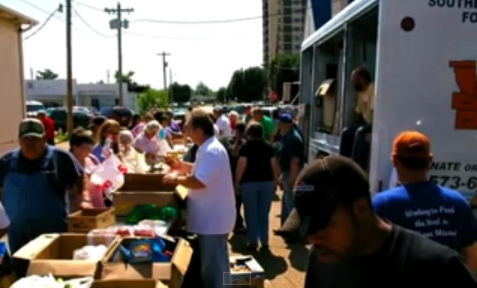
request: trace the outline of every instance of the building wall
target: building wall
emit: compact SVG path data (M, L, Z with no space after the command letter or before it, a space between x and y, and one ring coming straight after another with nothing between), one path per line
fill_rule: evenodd
M83 84L73 80L73 98L75 106L93 106L99 109L105 107L116 106L119 102L119 88L117 84L97 84L93 83ZM40 101L46 104L63 106L67 106L66 97L66 85L67 81L63 79L57 79L55 80L29 80L25 81L27 100L33 100ZM132 109L136 109L135 96L131 97L127 90L127 84L123 84L124 106Z
M18 126L25 114L25 106L22 85L23 82L22 63L21 35L19 31L19 26L0 17L0 85L1 89L0 106L0 111L2 119L2 127L0 135L0 153L2 154L8 150L17 146L18 130Z
M301 44L304 38L305 15L307 10L306 1L308 0L262 0L263 6L263 59L264 63L268 63L272 59L278 54L299 53Z

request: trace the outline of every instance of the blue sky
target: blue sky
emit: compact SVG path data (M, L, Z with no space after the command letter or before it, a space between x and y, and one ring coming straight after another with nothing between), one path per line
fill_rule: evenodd
M120 2L124 8L134 8L134 13L122 15L130 21L130 28L123 33L123 71L134 70L136 82L159 88L163 87L162 58L155 54L165 51L172 53L168 60L176 81L194 86L201 80L212 89L227 85L233 71L239 68L260 65L262 61L262 20L258 18L253 20L227 23L199 25L184 25L157 23L142 20L146 19L174 21L209 21L260 16L262 9L262 1L257 0L124 0ZM109 30L109 21L115 17L101 11L106 7L116 7L118 1L106 0L73 0L73 7L78 13L96 32L91 29L73 11L73 76L81 83L107 81L107 70L112 74L117 70L117 42L115 31ZM35 35L24 41L25 78L30 78L30 70L41 70L49 68L64 78L66 74L65 14L57 13L44 28ZM0 3L35 19L43 23L50 12L54 11L62 1L56 0L25 0L41 9L37 9L27 4L22 0L0 0ZM25 38L33 32L36 28L25 33Z

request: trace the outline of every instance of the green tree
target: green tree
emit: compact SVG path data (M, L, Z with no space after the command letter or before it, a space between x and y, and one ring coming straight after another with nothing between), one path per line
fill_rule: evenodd
M167 108L169 102L168 101L168 96L166 92L167 91L149 88L149 89L143 92L139 95L137 100L138 106L141 112L142 113L143 113L153 108Z
M264 96L267 86L267 79L266 74L264 69L260 67L250 67L245 70L241 69L234 72L228 86L228 96L233 99L237 99L239 102L248 102L252 101L263 100Z
M300 60L299 55L291 54L283 54L279 55L275 58L267 65L268 79L271 90L277 93L278 99L282 99L283 91L283 83L288 82L292 82L299 81L299 74Z
M150 85L143 85L139 84L133 80L135 73L134 71L128 71L126 74L120 75L118 71L116 71L114 75L117 84L121 78L122 82L122 83L126 83L128 88L128 92L142 93L150 89Z
M189 102L191 98L193 93L192 89L188 84L182 85L176 82L175 82L169 87L169 91L171 94L173 101L179 103Z
M45 69L42 71L36 71L36 79L39 80L54 80L58 78L60 76L51 70L49 69Z
M225 103L229 101L227 93L227 88L225 87L221 87L217 90L216 95L216 100L219 102Z
M201 81L196 85L195 90L195 94L202 96L211 96L212 94L212 90L206 85Z

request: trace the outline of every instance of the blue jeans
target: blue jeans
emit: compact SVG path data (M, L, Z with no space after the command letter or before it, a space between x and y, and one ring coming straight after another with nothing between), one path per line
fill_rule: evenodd
M246 227L248 241L250 245L257 245L259 239L262 246L268 245L269 225L269 215L273 198L275 191L275 189L273 181L268 181L266 182L246 182L241 184L241 192L244 208L244 212Z
M288 172L282 173L281 178L281 179L283 190L283 194L281 200L281 213L280 218L282 227L294 207L294 198L293 191L290 190L290 176Z
M200 252L201 271L200 271L203 287L211 288L230 287L226 285L232 283L230 276L230 269L228 249L228 234L220 235L204 235L198 234L198 241Z

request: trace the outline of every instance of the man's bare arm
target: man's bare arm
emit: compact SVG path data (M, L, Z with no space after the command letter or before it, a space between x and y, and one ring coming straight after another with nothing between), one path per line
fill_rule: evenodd
M70 199L74 199L81 195L83 200L84 199L90 199L89 184L90 182L89 175L85 173L83 173L82 177L79 177L75 183L70 187L69 186L68 191Z

